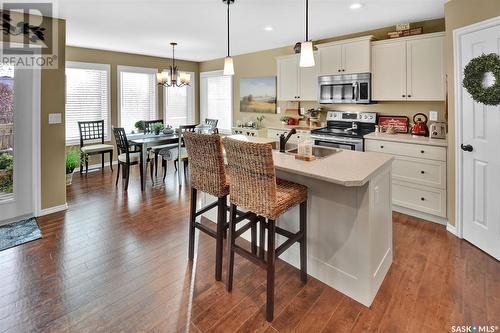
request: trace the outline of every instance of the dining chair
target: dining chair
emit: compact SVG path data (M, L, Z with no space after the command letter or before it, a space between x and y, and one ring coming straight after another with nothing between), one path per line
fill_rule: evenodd
M214 119L206 118L205 121L205 125L206 125L210 126L213 133L218 134L219 132L217 127L218 123L218 119Z
M141 162L141 158L142 152L137 150L131 151L129 142L124 128L113 128L113 130L117 148L118 148L118 169L116 181L115 186L118 186L118 181L120 177L120 167L123 166L123 175L125 179L125 186L124 190L127 191L129 182L130 170L130 165L139 165L140 170L141 186L142 191L143 189L143 167ZM151 165L150 170L150 174L153 182L153 169ZM148 155L146 165L152 161Z
M102 171L104 168L104 158L105 154L109 153L111 170L113 171L113 154L114 146L111 144L104 144L104 120L100 120L96 121L78 121L79 132L80 136L80 150L81 154L80 163L80 175L83 171L83 159L85 162L85 169L88 174L88 155L101 155L101 159ZM86 142L90 142L91 144L85 145Z
M154 169L155 177L157 177L158 173L158 162L159 152L163 149L171 149L177 147L177 144L173 143L174 144L167 144L150 147L150 151L154 154ZM155 120L143 121L144 127L144 134L149 134L153 132L152 127L153 124L158 123L164 124L164 121L161 119L157 120Z

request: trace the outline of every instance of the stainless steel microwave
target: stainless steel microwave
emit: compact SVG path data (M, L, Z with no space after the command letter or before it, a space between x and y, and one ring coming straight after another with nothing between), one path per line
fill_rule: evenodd
M363 73L361 74L353 74L337 75L321 76L318 78L319 86L319 103L324 104L344 104L348 103L355 104L366 104L371 103L371 73Z

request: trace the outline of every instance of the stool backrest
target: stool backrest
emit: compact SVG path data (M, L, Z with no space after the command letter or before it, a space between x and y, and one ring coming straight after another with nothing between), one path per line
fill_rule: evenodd
M199 190L210 194L217 197L222 197L227 195L227 183L224 163L223 150L221 138L218 134L203 134L191 132L184 132L184 140L189 158L189 162L191 179L191 186Z
M161 119L157 120L155 120L143 121L144 127L144 134L147 134L153 132L152 129L152 125L156 123L160 123L162 124L165 122Z
M276 177L271 145L246 142L229 138L225 138L223 141L226 153L227 163L226 169L229 176L230 186L230 198L231 202L241 207L249 210L259 215L271 215L276 203Z
M104 120L100 120L98 121L79 121L78 124L80 136L80 147L84 147L84 141L93 140L100 140L104 144Z

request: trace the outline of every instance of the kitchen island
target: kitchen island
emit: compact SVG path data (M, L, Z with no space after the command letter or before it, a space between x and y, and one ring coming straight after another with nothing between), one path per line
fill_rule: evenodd
M277 177L299 183L308 187L307 243L308 261L308 274L314 277L366 306L370 306L392 262L391 164L393 157L382 154L342 150L335 150L334 154L309 162L297 160L292 154L273 151ZM295 207L280 217L277 222L280 227L294 232L298 230L299 208ZM279 257L294 266L299 268L299 247L296 243ZM203 205L210 203L214 198L204 194L201 198ZM253 138L235 137L243 140L265 142L263 138ZM213 221L217 219L212 211L203 215ZM278 236L276 244L280 244L285 240ZM249 234L243 236L249 239Z

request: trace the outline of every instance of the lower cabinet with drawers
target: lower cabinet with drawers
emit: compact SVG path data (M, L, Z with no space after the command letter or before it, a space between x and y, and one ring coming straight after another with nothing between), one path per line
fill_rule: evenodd
M447 215L446 204L447 175L446 158L446 147L443 140L438 141L420 138L415 138L415 144L409 135L400 135L405 142L397 142L394 137L389 140L371 139L369 137L377 137L377 134L372 134L365 137L365 151L385 153L393 155L395 159L393 163L392 174L393 186L392 191L394 210L439 223L445 223Z

